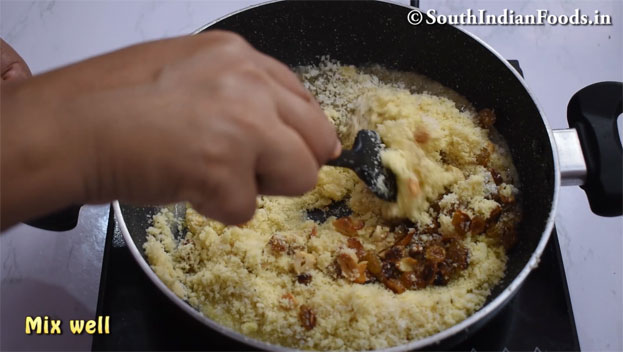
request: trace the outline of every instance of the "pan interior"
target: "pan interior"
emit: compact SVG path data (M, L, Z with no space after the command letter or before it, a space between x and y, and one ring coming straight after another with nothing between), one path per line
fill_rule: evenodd
M370 1L308 1L270 3L244 11L218 21L204 30L218 29L234 31L242 35L256 48L292 66L316 64L326 55L345 64L361 66L379 64L389 69L417 72L437 81L465 96L477 109L494 108L497 116L496 128L508 142L514 163L519 173L523 206L523 218L519 227L519 244L510 252L506 276L493 291L487 303L500 294L527 264L536 248L547 224L552 208L555 191L555 171L552 150L546 127L535 103L521 82L506 64L477 40L449 25L411 25L406 21L409 8L389 3ZM159 211L161 207L137 207L121 204L123 219L135 244L142 253L151 215ZM172 206L176 214L183 214L185 205L180 204Z

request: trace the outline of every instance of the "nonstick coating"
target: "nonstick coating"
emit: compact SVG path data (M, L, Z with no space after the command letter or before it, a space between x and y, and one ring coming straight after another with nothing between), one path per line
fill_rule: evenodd
M323 1L297 2L276 2L252 8L217 21L204 30L219 29L234 31L242 35L256 48L292 66L318 63L320 56L327 55L343 63L361 66L377 63L387 68L421 73L457 91L471 101L476 108L493 108L497 116L496 127L508 142L520 179L523 206L523 218L519 227L519 243L509 254L507 273L503 280L493 291L487 303L499 295L527 264L540 241L551 218L556 190L556 172L553 150L546 125L535 103L521 81L509 66L477 40L450 25L409 25L406 14L412 9L400 5L373 1L355 1L349 2ZM121 204L121 212L130 235L142 255L150 215L155 213L160 207L134 207ZM463 336L456 336L448 340L458 340Z

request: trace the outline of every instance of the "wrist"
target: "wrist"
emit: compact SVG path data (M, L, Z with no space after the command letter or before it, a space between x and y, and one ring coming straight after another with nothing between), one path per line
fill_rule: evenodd
M58 102L52 103L53 99L48 91L37 91L34 79L14 84L4 84L2 90L2 201L3 228L8 223L26 220L32 217L44 214L71 204L82 203L85 199L85 189L80 170L85 161L85 153L80 146L80 141L76 140L75 126L69 125Z

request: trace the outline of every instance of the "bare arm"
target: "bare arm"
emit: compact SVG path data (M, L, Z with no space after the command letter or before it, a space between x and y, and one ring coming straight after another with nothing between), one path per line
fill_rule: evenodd
M236 34L216 31L200 35L152 42L127 48L19 82L2 82L1 131L1 202L2 228L72 203L104 202L117 199L138 203L162 203L187 200L206 215L230 224L240 223L253 216L256 194L299 195L314 186L318 167L338 153L340 146L334 130L315 101L285 65L257 51Z

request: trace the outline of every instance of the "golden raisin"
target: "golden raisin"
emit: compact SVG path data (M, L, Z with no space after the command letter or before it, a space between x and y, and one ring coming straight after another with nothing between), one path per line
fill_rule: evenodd
M515 229L514 228L510 228L503 232L502 232L500 240L501 240L503 247L507 250L511 249L516 243L517 241L517 233Z
M410 288L414 286L414 285L417 281L417 277L413 271L408 271L410 272L405 272L401 275L400 280L401 284L406 288Z
M482 148L480 152L476 155L476 163L482 166L487 166L490 160L490 153L488 149L486 148Z
M470 219L469 215L459 210L458 210L454 212L452 219L452 223L458 235L463 236L469 231L470 227Z
M352 273L356 272L357 266L358 261L355 255L349 252L342 252L337 255L336 260L340 267L343 276L348 277L352 276Z
M313 254L302 251L298 251L294 254L293 265L294 270L298 275L304 272L308 272L309 270L313 269L316 263L316 259Z
M364 256L365 255L365 251L363 246L357 238L351 237L347 239L347 247L355 250L356 253L359 260L360 259L361 260Z
M445 250L442 246L437 245L433 245L431 246L426 248L425 253L425 258L430 261L434 263L438 263L443 261L445 259L446 255Z
M491 212L488 219L486 220L489 222L493 222L497 221L497 220L501 214L502 210L500 206L496 206Z
M393 246L384 252L384 259L393 262L395 262L399 260L403 257L404 257L404 253L405 247L403 246L397 245L399 246Z
M317 320L316 321L316 316L312 309L306 305L301 305L300 309L299 310L299 318L301 322L303 327L307 330L311 330L312 329L316 326Z
M489 128L494 125L494 124L496 120L496 116L493 110L487 108L480 110L477 115L477 118L479 123L481 127L485 128Z
M361 284L365 283L368 279L366 275L367 263L366 261L363 261L357 264L357 270L358 274L357 278L353 280L353 282Z
M416 279L417 279L415 284L417 288L423 288L433 283L435 279L436 275L434 270L431 265L421 265L416 273L415 271Z
M419 231L423 234L433 234L438 233L439 225L438 219L436 218L434 218L431 224L423 228Z
M457 241L453 241L446 247L446 257L452 264L456 265L457 269L463 270L467 268L469 259L469 253L466 247Z
M312 275L307 273L303 273L297 276L297 282L301 284L308 285L312 280Z
M418 264L418 262L416 259L409 257L404 257L398 262L397 266L399 270L403 272L407 272L414 271Z
M485 220L482 216L478 215L476 215L471 221L470 230L473 235L481 234L485 229L486 228L486 224Z
M382 283L384 283L386 287L393 291L394 293L399 294L403 293L406 289L402 283L398 280L389 278L391 279L387 279Z
M311 231L310 235L313 237L317 235L317 228L314 224L314 226Z
M489 170L494 181L496 185L499 185L503 183L504 181L500 173L493 169L491 169Z
M363 260L367 261L367 269L374 275L378 277L381 273L382 269L382 264L380 260L376 254L372 251L367 251L364 256Z
M416 231L412 230L402 237L397 241L396 241L395 245L404 246L405 246L409 245Z
M511 204L515 202L515 198L513 194L512 193L507 196L507 195L500 193L499 196L500 201L505 204Z
M364 283L367 279L365 274L366 270L367 262L358 262L357 256L355 254L347 252L342 252L338 254L336 260L340 267L341 273L343 277L352 282L360 283Z
M296 306L298 303L295 297L290 293L285 293L285 294L280 297L284 300L284 303L286 304L283 304L284 308L290 309L296 307Z
M437 273L434 282L435 285L441 286L445 286L449 282L451 273L452 271L451 267L445 262L440 262L437 266Z
M357 231L364 227L364 222L360 220L353 220L349 216L345 217L342 217L335 220L332 223L335 229L342 234L348 236L353 236L357 235Z
M284 238L278 235L273 235L268 242L271 248L274 253L280 253L285 252L288 248L288 244Z
M414 138L416 142L421 144L425 143L430 139L430 135L429 134L426 130L420 129L414 133Z

